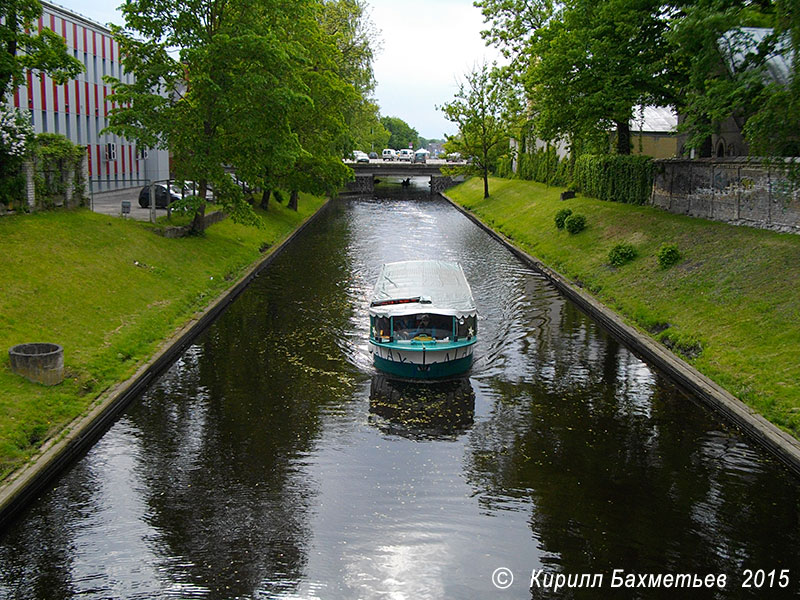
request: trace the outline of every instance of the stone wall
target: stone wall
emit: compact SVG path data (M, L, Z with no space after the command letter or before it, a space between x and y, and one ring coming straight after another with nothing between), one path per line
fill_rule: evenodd
M456 181L452 176L440 176L432 175L430 181L430 185L431 193L438 193L443 192L459 183L461 181Z
M372 174L367 175L355 175L355 179L346 184L346 189L348 192L361 193L368 193L374 191L374 178Z
M656 167L651 204L673 213L705 218L740 225L744 225L785 232L800 233L800 189L788 179L782 170L765 166L763 162L757 159L732 158L728 159L676 159L655 161Z

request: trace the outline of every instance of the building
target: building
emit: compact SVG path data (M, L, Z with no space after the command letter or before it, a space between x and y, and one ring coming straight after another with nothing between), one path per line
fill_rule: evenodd
M7 104L30 111L32 125L36 133L46 132L63 134L74 143L87 148L89 183L93 192L140 186L151 180L167 179L169 175L168 151L137 148L135 143L115 135L103 133L112 104L106 99L111 93L110 86L103 81L104 76L109 75L126 82L132 82L132 76L123 72L119 57L119 46L111 36L111 31L106 27L52 3L42 1L43 13L36 24L39 31L47 27L62 36L73 56L83 63L85 70L78 78L58 86L50 77L27 72L26 81L7 98Z
M634 117L630 120L631 153L644 155L659 159L676 157L680 155L680 141L677 131L678 117L674 109L670 107L644 106L634 108ZM538 139L529 140L527 146L530 152L550 149L554 151L560 160L570 157L570 147L564 138L548 142ZM517 153L521 151L521 145L517 139L510 139L510 146L514 159L512 163L512 169L516 172L517 167L516 160ZM609 131L609 150L615 147L615 131Z
M659 159L676 157L680 155L680 145L678 136L676 131L678 122L678 117L675 111L670 107L645 106L634 108L635 115L630 124L632 148L632 154L640 154Z

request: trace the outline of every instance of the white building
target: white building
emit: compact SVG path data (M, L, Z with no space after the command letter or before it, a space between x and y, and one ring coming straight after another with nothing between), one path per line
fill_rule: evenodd
M132 82L132 76L123 72L119 57L119 45L111 38L111 31L106 27L52 3L42 1L43 13L35 25L40 31L46 27L62 36L73 56L83 63L85 70L78 78L58 86L49 76L27 72L25 81L7 99L8 104L30 111L34 131L63 134L74 143L87 148L89 179L93 192L143 185L147 181L169 178L169 162L167 150L138 150L135 143L115 135L100 133L108 124L108 115L113 104L106 99L111 93L110 86L102 80L107 74L126 82Z

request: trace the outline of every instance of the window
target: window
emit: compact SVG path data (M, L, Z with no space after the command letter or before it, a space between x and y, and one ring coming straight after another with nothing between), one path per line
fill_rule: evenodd
M412 340L416 338L427 338L440 339L451 338L453 334L453 317L431 313L420 313L418 314L394 317L393 329L395 339L400 340Z
M477 334L477 322L475 316L461 317L457 323L457 339L461 340L464 339L469 339Z

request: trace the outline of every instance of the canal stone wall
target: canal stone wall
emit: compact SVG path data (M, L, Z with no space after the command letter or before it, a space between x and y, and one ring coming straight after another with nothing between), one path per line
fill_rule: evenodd
M800 233L800 190L787 176L784 169L766 167L760 159L704 159L696 160L672 159L655 161L656 168L651 199L652 205L676 214L684 214L739 225L744 225L783 232Z
M455 181L453 177L442 175L440 176L432 175L430 181L430 187L432 194L441 193L461 182Z
M347 183L346 188L348 192L359 193L370 193L374 191L374 177L371 173L367 175L363 174L356 174L354 180Z

